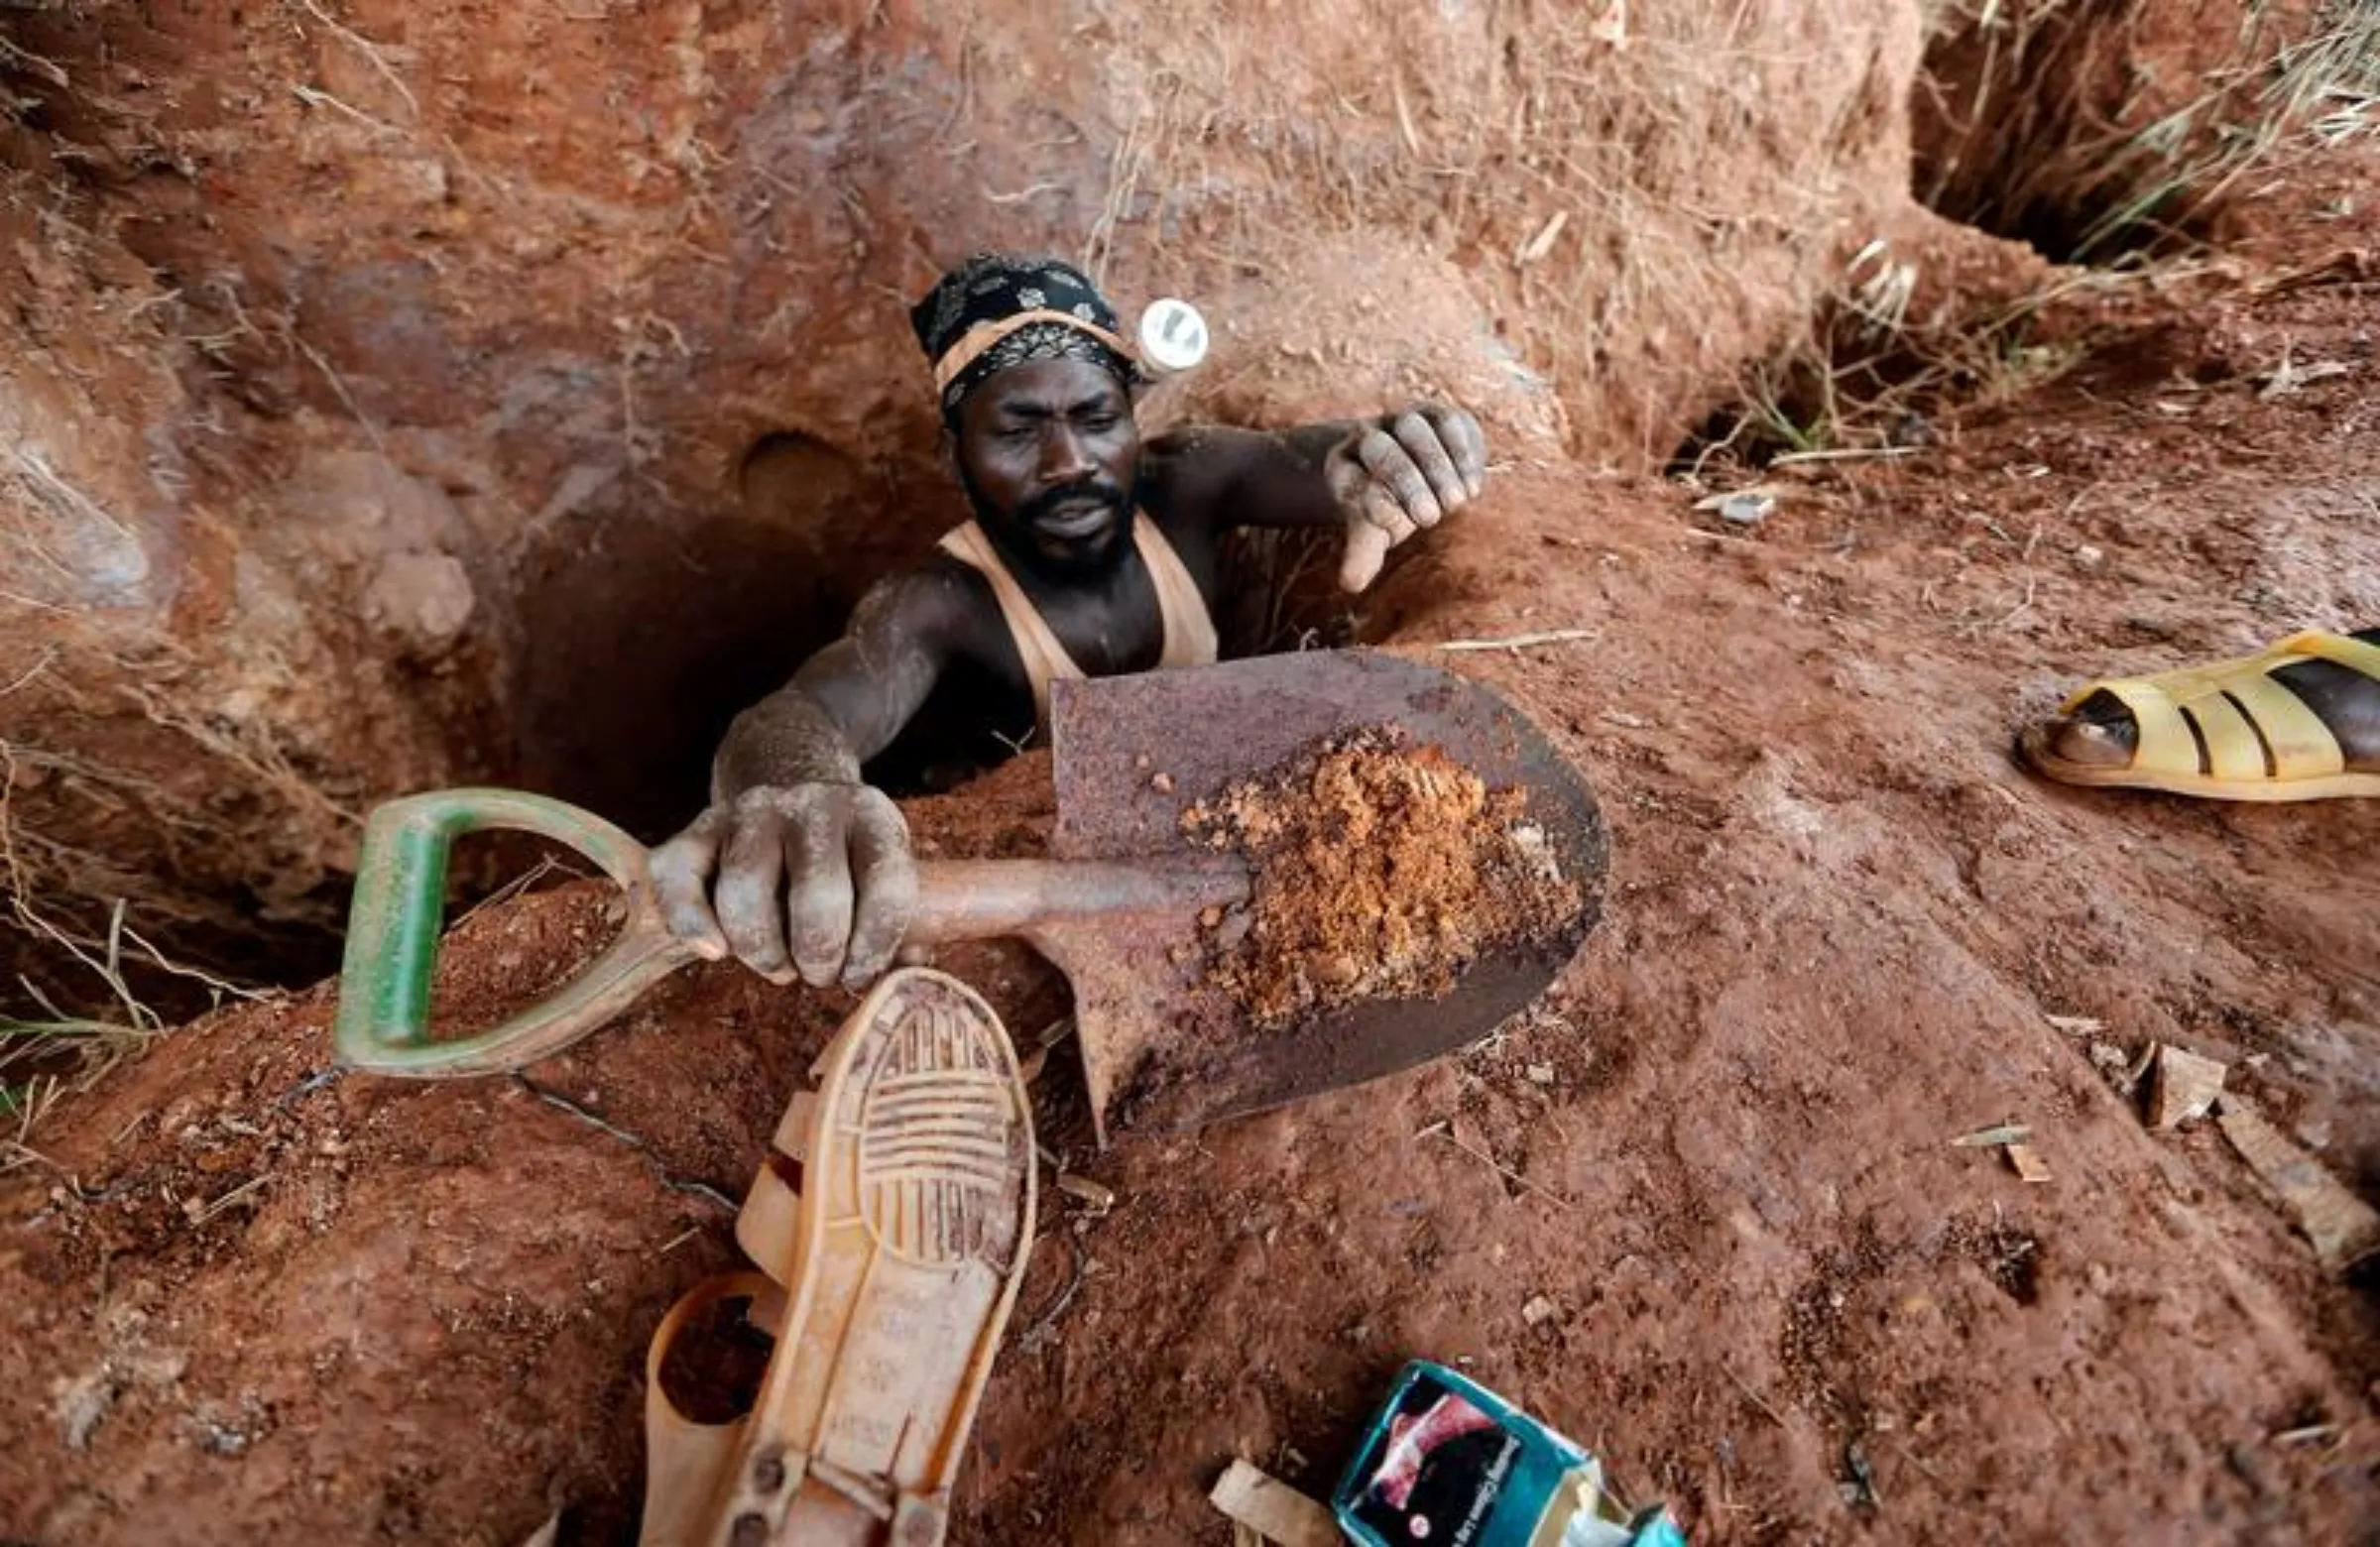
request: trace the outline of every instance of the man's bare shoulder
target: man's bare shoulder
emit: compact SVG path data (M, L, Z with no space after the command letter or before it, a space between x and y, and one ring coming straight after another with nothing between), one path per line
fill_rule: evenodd
M923 651L935 658L980 657L1002 629L998 600L982 573L951 555L938 549L908 568L887 576L869 589L854 609L848 631L854 639L896 644Z
M852 626L855 633L867 626L895 625L911 631L936 631L976 612L992 600L988 589L977 570L938 548L912 565L883 577L866 591L853 611Z

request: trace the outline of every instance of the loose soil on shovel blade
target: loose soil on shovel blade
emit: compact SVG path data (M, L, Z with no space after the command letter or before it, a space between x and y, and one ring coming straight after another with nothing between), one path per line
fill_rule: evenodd
M1464 970L1488 947L1554 936L1584 905L1578 885L1562 876L1542 828L1528 822L1526 790L1489 790L1480 776L1434 746L1409 747L1401 730L1387 727L1331 742L1270 775L1234 785L1213 803L1185 812L1184 828L1213 848L1241 850L1255 863L1252 892L1248 907L1212 911L1202 922L1215 960L1211 974L1261 1028L1279 1028L1315 1012L1371 999L1439 998L1452 991Z

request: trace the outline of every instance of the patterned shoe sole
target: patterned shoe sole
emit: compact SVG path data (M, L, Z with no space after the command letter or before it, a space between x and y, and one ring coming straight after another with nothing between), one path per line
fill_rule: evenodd
M1030 1169L1030 1150L1017 1147L1028 1136L1017 1121L1012 1071L1004 1034L935 982L904 987L897 1031L859 1052L843 1102L839 1137L857 1146L861 1210L869 1232L890 1254L920 1267L950 1267L966 1260L983 1261L1005 1275L1018 1245L1015 1178L1020 1164Z
M717 1462L696 1530L646 1541L803 1544L807 1547L931 1547L943 1536L948 1496L1030 1248L1035 1210L1035 1156L1028 1100L1007 1033L989 1007L962 983L931 971L904 970L879 984L820 1058L816 1098L789 1108L791 1130L807 1110L799 1196L782 1187L765 1226L743 1233L777 1245L788 1297L784 1323L757 1403ZM790 1131L777 1148L795 1153Z

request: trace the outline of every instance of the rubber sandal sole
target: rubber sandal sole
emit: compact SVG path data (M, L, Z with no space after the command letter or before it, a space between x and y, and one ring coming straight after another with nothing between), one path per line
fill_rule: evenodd
M2039 773L2059 782L2078 786L2138 789L2199 798L2255 803L2280 803L2343 797L2380 797L2380 774L2346 772L2295 780L2226 780L2203 774L2185 774L2079 764L2060 758L2045 745L2046 737L2038 728L2029 728L2021 741L2026 758Z
M884 979L819 1058L816 1092L794 1098L738 1225L738 1237L766 1271L722 1276L690 1291L657 1330L648 1360L649 1486L644 1546L796 1544L806 1547L929 1547L943 1539L950 1490L1030 1248L1037 1199L1029 1103L1007 1032L986 1004L956 979L916 968ZM659 1378L671 1346L705 1308L739 1297L764 1305L781 1293L785 1310L754 1410L729 1424L696 1424L672 1406Z

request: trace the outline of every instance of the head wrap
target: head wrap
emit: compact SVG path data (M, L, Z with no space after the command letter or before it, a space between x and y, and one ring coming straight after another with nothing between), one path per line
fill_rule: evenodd
M943 416L954 425L967 395L1000 370L1033 361L1063 358L1079 359L1109 372L1129 389L1143 382L1130 345L1119 332L1116 312L1081 270L1056 259L1024 259L987 253L975 255L942 277L909 312L913 330L931 363Z

